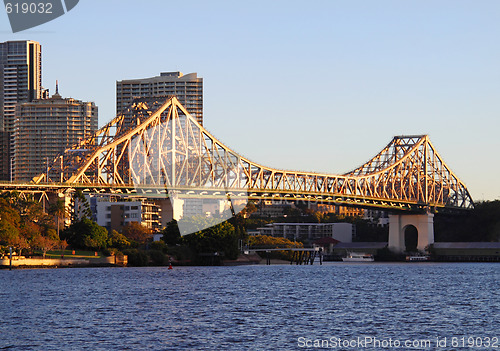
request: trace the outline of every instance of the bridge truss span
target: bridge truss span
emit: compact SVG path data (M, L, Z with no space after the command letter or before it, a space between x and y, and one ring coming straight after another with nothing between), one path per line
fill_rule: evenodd
M152 192L173 194L177 192L229 196L246 196L253 199L300 200L408 210L436 208L468 209L473 207L473 201L465 186L443 161L426 135L414 136L397 136L377 155L359 168L342 175L323 174L280 170L260 165L240 155L219 141L193 118L174 96L167 100L137 99L129 109L115 118L91 137L65 152L54 161L48 172L35 178L36 183L56 182L81 187L108 189L113 191L139 193Z

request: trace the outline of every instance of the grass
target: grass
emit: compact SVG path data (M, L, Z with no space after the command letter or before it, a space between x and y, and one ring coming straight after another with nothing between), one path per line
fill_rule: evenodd
M95 255L95 251L91 251L73 250L55 250L51 251L46 252L46 258L61 258L61 255L64 255L64 258L98 258L103 257L102 253L98 252L97 251L97 256ZM35 254L42 256L44 252L37 250L36 249ZM73 251L76 253L74 254L73 255Z

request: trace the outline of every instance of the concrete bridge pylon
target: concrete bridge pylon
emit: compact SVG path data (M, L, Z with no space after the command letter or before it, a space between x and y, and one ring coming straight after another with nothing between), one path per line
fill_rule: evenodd
M406 233L409 227L414 226L416 229L418 234L417 245L417 250L424 251L426 247L434 242L434 229L433 222L434 214L430 213L424 214L389 214L389 231L388 248L395 252L401 253L407 250L405 240Z

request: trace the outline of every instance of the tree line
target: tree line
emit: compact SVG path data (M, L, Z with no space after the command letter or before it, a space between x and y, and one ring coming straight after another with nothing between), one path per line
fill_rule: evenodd
M342 221L352 222L357 228L357 241L387 241L387 227L376 227L359 218L342 218L333 214L324 214L304 208L291 209L284 218L262 218L248 215L256 210L256 206L251 203L241 212L227 221L212 217L192 217L170 222L161 232L163 235L162 242L152 243L153 232L137 222L130 222L119 231L113 230L109 231L92 220L89 206L81 191L75 191L71 204L72 212L67 213L65 204L60 198L44 210L41 203L28 197L23 197L15 192L0 194L0 255L3 246L4 254L9 246L14 247L19 254L28 253L38 250L45 254L49 250L68 248L101 251L110 254L129 254L132 262L141 265L152 263L168 264L170 257L182 263L204 264L207 256L215 255L222 259L237 259L240 243L248 243L247 229L255 228L274 221L313 222L320 223ZM474 210L452 216L437 213L434 219L436 241L500 241L500 200L476 203ZM193 228L192 233L181 236L178 225ZM71 225L64 227L67 216L71 216ZM253 238L253 243L257 244L257 239Z
M164 240L156 244L152 242L153 232L138 222L131 222L123 226L121 231L113 230L109 231L92 220L89 206L81 191L75 191L70 207L74 210L68 214L65 204L62 200L58 200L48 208L44 210L41 203L32 199L23 197L16 192L0 194L0 253L8 253L8 247L13 247L19 255L32 254L37 250L43 252L70 247L76 249L102 251L108 254L128 254L131 262L136 265L157 264L167 264L171 257L186 263L202 264L200 256L216 254L225 259L236 259L239 253L239 242L245 235L245 231L241 224L241 218L225 221L215 218L198 216L183 219L182 224L191 228L201 228L185 236L180 235L177 221L170 222L162 231ZM71 225L64 227L67 216L71 216Z

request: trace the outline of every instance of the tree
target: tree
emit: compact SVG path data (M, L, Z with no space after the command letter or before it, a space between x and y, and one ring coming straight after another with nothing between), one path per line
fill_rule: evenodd
M109 233L108 243L108 247L112 247L117 248L121 250L128 248L131 244L124 235L121 234L115 230L112 230L110 234Z
M288 239L281 237L275 237L263 235L258 235L254 236L249 236L249 243L250 247L271 249L274 248L303 248L303 243L292 241Z
M108 237L108 233L106 229L100 226L95 222L88 218L82 218L82 220L75 222L62 233L62 239L65 239L70 245L78 248L99 249L107 247Z
M13 247L14 247L19 250L18 251L20 256L22 255L22 250L25 249L29 249L30 247L30 245L24 237L20 236L18 236L17 240L13 243Z
M122 233L127 239L135 241L141 244L144 244L149 241L152 237L152 230L142 225L138 222L130 222L123 227Z
M249 200L244 209L240 212L241 215L246 218L250 216L251 214L256 212L257 210L257 208L252 200Z
M261 235L254 236L249 236L249 243L250 247L255 248L267 249L280 248L303 248L303 243L292 241L288 239L281 237L276 237ZM292 259L293 255L291 251L284 250L282 251L275 251L271 253L272 257L281 259L290 260Z
M67 212L64 200L58 199L57 200L57 201L50 206L49 210L49 214L51 214L56 217L56 224L57 236L59 239L60 229L60 218L64 219L66 216Z
M60 243L58 240L56 240L40 235L39 235L33 240L32 245L36 248L37 248L43 252L43 258L45 258L46 254L46 252L51 250L57 247Z
M21 235L29 242L32 242L34 238L42 234L42 228L36 223L32 222L28 222L23 225L20 230ZM49 229L47 229L49 236L53 233L55 237L57 235L55 230L51 228L52 232L49 232Z
M437 213L434 218L434 223L435 241L448 241L452 242L463 241L500 241L500 200L484 201L475 203L475 207L473 210L453 215L449 215L442 213Z
M182 238L183 243L190 247L196 254L207 253L224 253L224 256L229 259L236 259L239 253L238 246L238 238L234 228L228 221L211 226L207 225L217 221L212 218L205 218L206 223L202 224L204 217L201 217L196 219L196 224L206 228L200 231L187 235Z
M1 218L0 223L0 244L11 246L13 246L19 239L19 231L13 223L7 220Z
M59 248L63 251L69 246L66 240L61 240L59 243Z
M177 222L175 219L167 223L166 227L162 230L162 239L166 244L170 246L174 246L180 243L181 239L181 237L178 226Z
M18 209L21 219L21 225L32 222L32 223L43 224L48 224L50 221L46 213L44 213L41 203L31 198L23 198L16 196L18 197L14 197L14 207Z
M0 199L0 244L7 245L14 245L19 238L20 230L19 232L20 221L21 219L19 214L13 206L11 202L11 199L2 194L3 195Z
M72 221L76 221L80 220L85 217L91 219L92 217L92 213L88 202L83 193L80 189L77 189L73 195L72 199L73 203Z

